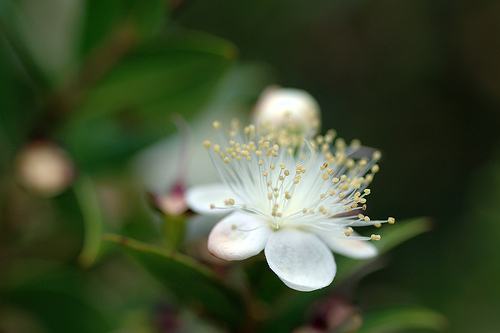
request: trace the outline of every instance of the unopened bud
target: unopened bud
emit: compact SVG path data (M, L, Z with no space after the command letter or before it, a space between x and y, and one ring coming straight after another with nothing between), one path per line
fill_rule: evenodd
M254 111L254 119L256 124L260 126L276 128L285 128L299 132L306 136L312 137L316 134L320 126L320 110L317 102L312 96L303 90L287 88L271 87L264 91L258 101Z
M152 199L153 199L152 203L154 207L164 214L169 215L177 216L182 214L186 212L188 208L187 203L185 197L186 188L182 182L176 182L171 188L167 194L161 195L153 194Z
M59 194L70 185L74 178L74 167L72 162L66 152L54 143L45 141L31 143L20 151L16 158L16 172L19 182L28 190L40 195L49 197Z

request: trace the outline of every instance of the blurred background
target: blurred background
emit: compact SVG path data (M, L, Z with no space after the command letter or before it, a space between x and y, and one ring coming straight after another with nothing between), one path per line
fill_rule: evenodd
M213 118L248 117L261 92L271 84L304 89L317 99L322 111L322 129L335 128L345 139L357 139L383 151L382 170L375 180L369 208L371 217L395 216L402 220L424 217L431 230L400 245L366 269L371 273L353 285L344 282L330 293L319 295L301 311L269 320L274 331L352 332L358 329L325 324L325 310L365 322L364 332L436 331L436 327L396 327L369 330L367 324L383 320L389 310L417 307L445 319L439 330L447 332L498 332L500 325L500 250L497 246L500 235L500 134L500 1L430 0L271 1L109 0L1 0L0 13L0 332L218 332L221 326L206 317L217 296L199 286L206 282L176 266L152 275L147 272L155 260L132 260L114 243L114 233L144 241L136 245L174 246L234 282L242 272L272 280L259 286L262 298L251 307L257 319L272 304L279 288L260 258L232 269L203 255L205 233L173 200L185 187L214 177L196 148ZM402 323L438 320L423 310L398 318ZM260 327L226 324L221 329L236 331L258 331ZM197 291L209 300L203 304L189 290ZM179 226L187 226L183 240L179 240ZM181 289L187 307L172 290ZM225 322L229 313L215 313ZM109 242L99 241L104 233Z

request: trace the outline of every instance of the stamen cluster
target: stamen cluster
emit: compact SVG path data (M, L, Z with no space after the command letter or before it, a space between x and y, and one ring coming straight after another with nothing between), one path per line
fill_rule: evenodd
M223 205L210 204L211 209L238 209L265 219L274 230L289 226L299 228L310 229L329 230L342 228L346 236L351 236L354 232L352 226L357 226L361 222L378 227L384 222L395 223L394 217L383 221L373 221L365 214L367 198L371 191L368 187L379 170L378 162L381 157L380 152L361 146L360 140L352 140L349 145L341 138L336 138L336 132L330 129L325 135L310 139L304 137L299 133L283 130L274 130L270 127L256 128L253 124L242 128L237 121L232 121L228 129L224 129L220 122L216 121L212 124L219 137L213 142L206 139L203 144L208 149L213 162L222 179L236 196L224 200ZM378 234L370 237L356 237L359 238L377 240L381 238Z

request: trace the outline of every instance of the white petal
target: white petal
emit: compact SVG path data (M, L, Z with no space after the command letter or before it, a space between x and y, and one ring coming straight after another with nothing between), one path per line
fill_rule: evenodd
M271 232L266 222L254 216L238 212L234 212L222 220L214 227L209 236L208 241L208 247L210 252L221 259L230 260L242 260L260 253L264 248Z
M288 287L301 291L310 291L322 288L331 284L336 272L336 265L332 253L328 248L318 237L313 234L295 229L283 229L272 233L265 248L265 254L269 266Z
M202 214L223 215L228 213L230 209L211 209L209 205L213 204L218 207L224 207L224 200L235 196L231 190L228 187L221 183L214 183L216 184L211 184L192 187L187 190L186 197L186 201L189 207L198 214Z
M366 259L371 258L376 256L378 252L376 247L368 240L365 240L356 233L355 232L349 237L345 236L342 231L338 231L324 232L318 233L318 236L335 252L351 258L360 259ZM369 239L368 237L365 239Z

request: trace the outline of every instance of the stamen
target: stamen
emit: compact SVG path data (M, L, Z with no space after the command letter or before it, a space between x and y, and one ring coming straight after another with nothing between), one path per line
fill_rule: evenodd
M222 130L222 124L216 120L211 125L217 130L219 139L215 141L204 140L203 145L208 151L213 162L223 180L238 197L238 205L233 197L224 200L224 208L210 204L210 209L239 209L249 214L254 214L268 221L271 228L278 229L286 224L329 229L342 227L347 237L355 231L348 225L361 221L370 222L370 217L356 213L366 210L366 198L371 192L368 186L379 169L377 162L381 156L379 151L374 152L371 158L355 159L353 153L362 146L359 140L354 140L348 145L331 130L311 141L285 130L275 130L270 127L256 128L253 124L242 128L238 121L232 121L227 131ZM375 221L366 225L381 226L381 222ZM390 224L395 223L395 218L390 217L386 220ZM371 239L377 240L380 235L372 235Z

